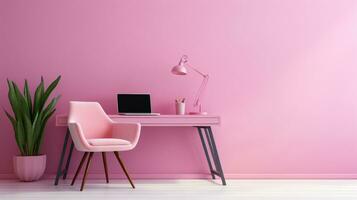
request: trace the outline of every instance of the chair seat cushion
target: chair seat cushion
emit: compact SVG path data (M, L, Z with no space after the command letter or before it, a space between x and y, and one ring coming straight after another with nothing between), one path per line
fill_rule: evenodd
M105 146L122 145L130 145L130 142L126 140L113 138L100 138L96 139L88 139L89 144L95 146Z

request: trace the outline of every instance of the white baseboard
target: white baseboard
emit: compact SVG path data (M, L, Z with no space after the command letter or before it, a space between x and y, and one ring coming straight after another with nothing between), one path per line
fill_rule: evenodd
M224 175L226 179L357 179L357 174L231 174L229 173ZM133 179L211 179L211 174L130 174ZM105 179L104 171L103 173L92 173L88 174L88 179ZM14 179L17 177L13 174L0 174L0 179ZM113 179L125 179L124 174L109 174L109 177ZM45 174L43 178L48 179L54 179L55 174ZM73 174L68 174L68 178L71 179L73 176ZM80 173L79 178L83 177Z
M226 177L230 179L357 179L357 174L227 174Z

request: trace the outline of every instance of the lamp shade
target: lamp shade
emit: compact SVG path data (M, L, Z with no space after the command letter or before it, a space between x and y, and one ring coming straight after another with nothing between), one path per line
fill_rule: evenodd
M171 71L173 74L178 75L186 75L187 73L187 69L181 61L180 64L173 67Z

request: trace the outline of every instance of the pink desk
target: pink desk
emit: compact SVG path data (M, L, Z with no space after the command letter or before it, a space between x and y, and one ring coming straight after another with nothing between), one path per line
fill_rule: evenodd
M148 116L133 116L113 115L109 115L112 120L117 122L128 123L133 122L140 123L142 127L148 126L155 127L193 127L197 129L199 134L204 151L208 164L212 178L215 179L215 175L220 177L223 185L227 185L226 184L223 171L219 157L213 134L211 127L215 125L220 125L220 117L211 115L170 115ZM55 180L55 185L57 185L60 177L63 176L63 179L66 179L67 173L69 166L74 146L73 142L71 142L66 164L63 170L63 163L64 159L67 149L67 145L69 138L69 130L68 127L65 135L64 142L62 150ZM56 126L60 126L67 127L67 116L65 115L56 115Z

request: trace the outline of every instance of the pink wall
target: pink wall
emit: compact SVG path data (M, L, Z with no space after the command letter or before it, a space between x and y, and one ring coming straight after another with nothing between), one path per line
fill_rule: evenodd
M210 0L187 0L115 1L75 0L57 1L37 0L32 1L2 0L0 6L0 104L8 109L6 77L20 82L27 77L34 87L42 74L49 80L60 74L64 77L56 92L62 94L57 113L66 113L69 100L98 100L108 113L116 113L115 93L120 92L148 92L152 94L154 111L164 113L174 113L173 99L177 96L193 97L201 78L194 74L183 77L171 76L170 69L184 52L190 56L192 65L212 75L204 100L205 110L222 116L222 126L214 129L224 169L228 177L357 177L357 59L357 1L353 0L285 0ZM138 146L134 151L122 154L131 173L152 176L173 177L183 174L198 174L206 172L207 168L198 136L190 127L173 130L166 128L145 128ZM12 172L11 158L17 153L12 131L2 111L0 117L0 174L8 174ZM49 123L43 150L48 156L47 174L54 174L61 147L64 129L55 127L53 118ZM97 161L91 170L92 173L102 173L101 161L96 157ZM115 160L111 158L111 173L121 173ZM74 153L77 159L81 155Z

